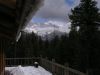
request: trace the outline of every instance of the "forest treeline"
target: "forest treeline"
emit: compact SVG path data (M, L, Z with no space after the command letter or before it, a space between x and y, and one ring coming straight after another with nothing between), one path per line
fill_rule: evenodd
M22 32L22 35L18 42L9 44L7 45L11 45L5 50L6 54L6 57L32 57L36 56L36 57L40 56L47 57L51 60L53 57L58 63L62 64L69 63L69 66L76 69L84 72L88 69L94 68L99 69L100 69L100 34L100 11L97 7L97 2L93 0L81 0L80 4L73 9L72 8L70 15L69 13L69 17L71 22L71 29L70 33L62 36L61 37L55 36L55 38L49 41L47 37L45 41L41 39L42 38L33 33L28 34L24 32Z
M72 33L61 36L60 38L57 36L53 39L50 41L48 39L46 40L42 40L41 37L40 37L33 33L29 34L23 32L23 33L20 39L17 43L11 43L11 44L8 48L7 46L6 53L6 57L12 58L17 57L21 58L26 57L24 58L29 57L35 57L33 56L37 57L41 56L45 58L45 56L46 58L47 56L50 61L53 57L56 61L56 62L64 65L65 63L69 63L69 66L76 69L83 71L86 71L88 67L89 68L100 68L100 64L98 63L100 63L99 59L100 60L100 32L98 32L99 37L98 35L96 41L97 42L93 41L90 42L94 42L95 47L93 46L92 45L92 49L85 48L85 47L81 45L82 43L80 42L78 34Z

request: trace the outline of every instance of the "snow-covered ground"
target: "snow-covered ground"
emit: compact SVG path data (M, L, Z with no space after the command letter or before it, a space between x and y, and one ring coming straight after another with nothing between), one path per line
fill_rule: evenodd
M5 68L6 74L7 75L53 75L51 73L47 71L43 68L39 66L40 67L36 68L33 66L29 66L21 67L23 66L20 66L16 67L7 67Z

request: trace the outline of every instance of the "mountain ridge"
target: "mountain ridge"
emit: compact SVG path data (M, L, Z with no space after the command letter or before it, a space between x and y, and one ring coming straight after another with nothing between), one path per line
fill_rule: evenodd
M70 22L68 23L61 22L57 21L47 21L49 22L41 23L36 23L30 22L24 30L24 31L29 33L33 32L39 35L45 35L45 34L54 32L55 30L58 31L65 33L69 33L70 32L70 28L71 24Z

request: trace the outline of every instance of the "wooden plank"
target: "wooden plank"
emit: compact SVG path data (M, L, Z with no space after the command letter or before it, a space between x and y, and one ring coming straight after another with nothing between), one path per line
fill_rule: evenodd
M12 33L17 32L18 27L15 26L15 29L14 26L10 26L9 23L7 27L6 25L8 24L1 24L0 22L0 30L5 32Z
M16 5L16 0L0 0L0 3L9 7L14 8Z
M0 75L4 75L4 68L5 66L4 63L5 65L4 60L4 53L2 52L0 52Z
M0 33L8 35L15 35L15 31L3 29L4 28L0 28Z
M14 14L15 11L15 8L10 8L2 4L0 4L0 12L6 13L7 14L11 16L15 16L15 12Z
M4 68L5 70L4 66L5 67L4 54L3 41L4 43L3 39L1 40L0 41L0 75L4 75Z
M33 58L5 58L5 60L14 60L23 59L27 59L25 60L30 59L40 59L36 57L31 57Z
M8 39L14 40L15 36L3 34L4 33L0 33L0 37Z

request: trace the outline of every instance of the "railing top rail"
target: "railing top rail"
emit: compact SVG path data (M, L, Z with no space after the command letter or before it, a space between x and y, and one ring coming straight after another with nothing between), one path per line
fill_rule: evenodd
M55 65L59 67L67 69L66 67L57 63L47 60L43 58L42 59L42 60L46 60L45 61L50 63L51 64Z
M74 73L79 74L86 75L86 74L77 70L73 69L69 67L67 67L68 70Z
M40 59L36 57L31 57L33 58L4 58L7 60L13 59L11 60L16 59Z

